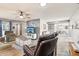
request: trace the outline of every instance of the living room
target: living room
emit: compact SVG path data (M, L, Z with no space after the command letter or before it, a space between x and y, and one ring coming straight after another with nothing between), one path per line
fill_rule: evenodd
M75 3L47 3L43 5L39 3L0 3L0 56L78 56L79 54L79 48L78 50L79 46L78 47L79 43L79 38L78 40L79 33L78 35L79 29L79 22L78 18L79 20L78 14L79 16L79 4ZM58 40L55 43L53 40L52 39ZM34 51L29 51L32 49ZM43 40L41 43L40 40ZM49 47L50 49L46 48ZM50 54L47 53L51 52L50 53ZM46 44L48 45L43 45ZM49 39L51 40L48 40ZM49 44L50 43L52 44Z

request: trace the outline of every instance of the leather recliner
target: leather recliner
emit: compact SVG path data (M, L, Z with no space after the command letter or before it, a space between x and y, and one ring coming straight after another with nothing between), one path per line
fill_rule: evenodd
M53 56L54 54L55 52L56 53L57 42L58 38L57 37L58 33L52 33L54 34L47 35L39 38L37 46L34 52L31 51L33 50L26 45L23 46L23 48L25 55L23 56ZM55 55L56 55L57 54L55 54Z

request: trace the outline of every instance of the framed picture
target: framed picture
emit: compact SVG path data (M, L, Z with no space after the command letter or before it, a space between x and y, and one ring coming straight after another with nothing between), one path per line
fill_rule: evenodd
M77 21L76 23L72 25L72 29L79 29L79 23Z
M75 29L79 29L79 25L78 22L75 26Z

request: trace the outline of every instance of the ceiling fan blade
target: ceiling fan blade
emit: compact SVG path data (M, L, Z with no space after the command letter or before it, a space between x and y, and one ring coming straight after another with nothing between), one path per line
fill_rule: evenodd
M16 13L14 15L15 17L13 18L18 19L31 19L31 16L29 12L25 13L24 11L20 10L16 10ZM20 16L23 16L23 18L20 18Z

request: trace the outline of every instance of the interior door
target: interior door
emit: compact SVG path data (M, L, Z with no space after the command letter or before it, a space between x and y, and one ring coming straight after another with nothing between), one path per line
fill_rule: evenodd
M16 35L19 36L20 34L20 24L16 24Z
M20 24L20 35L22 35L22 24Z
M16 34L18 37L18 24L16 24Z

